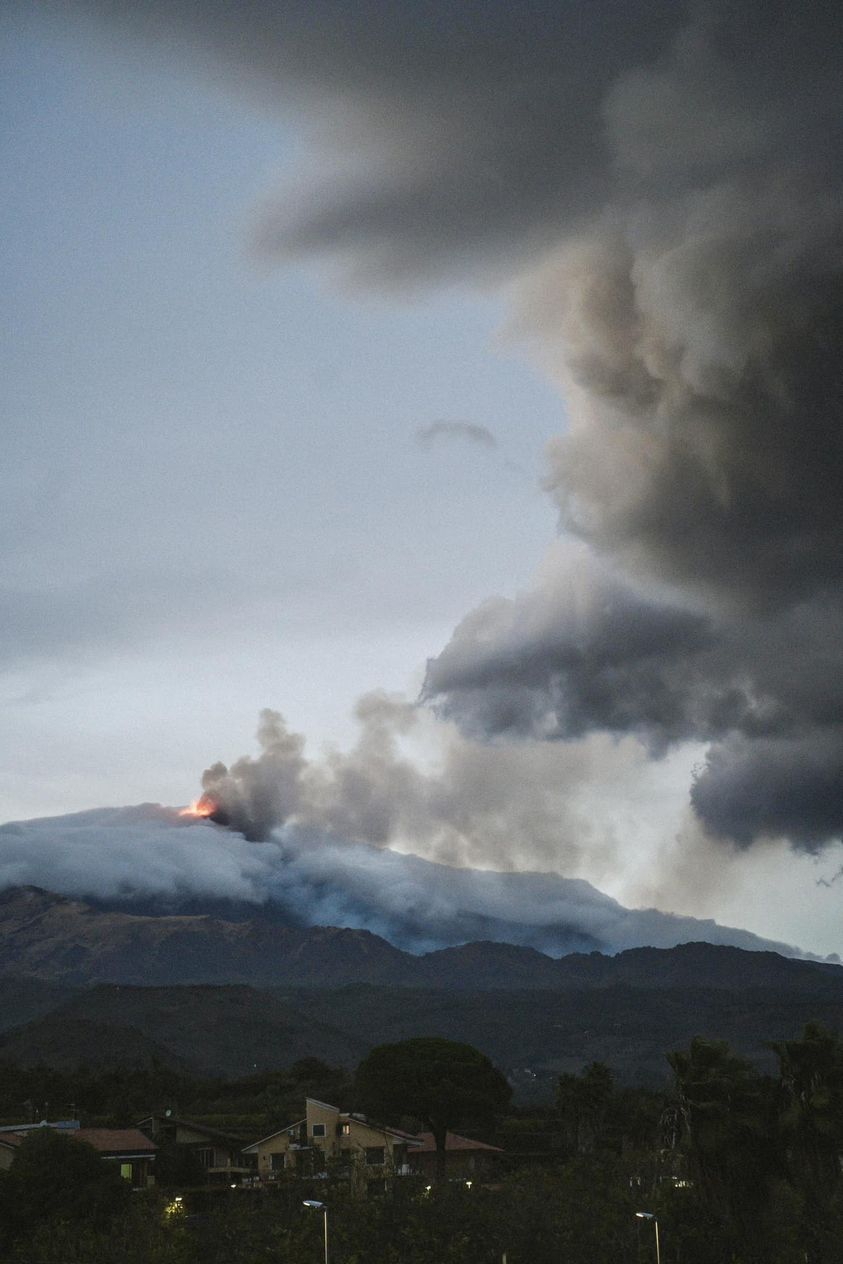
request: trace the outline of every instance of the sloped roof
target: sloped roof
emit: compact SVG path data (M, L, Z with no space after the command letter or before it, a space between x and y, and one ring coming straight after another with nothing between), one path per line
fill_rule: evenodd
M158 1147L137 1128L120 1129L81 1128L68 1134L78 1140L86 1142L101 1153L137 1153L142 1152L153 1155Z
M393 1127L382 1124L357 1114L349 1114L343 1113L340 1117L342 1123L356 1123L377 1133L399 1138L400 1140L415 1146L417 1142L416 1135Z
M448 1132L446 1136L446 1152L455 1152L482 1151L494 1153L504 1153L500 1148L456 1134ZM419 1153L435 1152L436 1146L432 1132L420 1132L415 1139L420 1144L414 1152Z
M80 1128L58 1130L61 1134L86 1143L102 1154L141 1154L153 1156L158 1147L136 1128L123 1129ZM27 1130L20 1132L6 1132L0 1138L0 1144L17 1148L36 1130Z
M256 1151L258 1146L277 1137L286 1134L301 1127L301 1125L306 1124L306 1120L303 1119L287 1125L261 1138L247 1146L242 1147L242 1152L245 1153Z
M193 1130L212 1140L235 1147L239 1149L248 1138L232 1133L225 1132L196 1122L178 1117L161 1114L155 1114L145 1117L137 1123L137 1127L143 1131L143 1126L149 1124L154 1126L156 1120L165 1125L173 1125Z
M392 1127L381 1124L355 1113L341 1112L337 1108L328 1106L327 1108L338 1113L338 1122L352 1124L356 1123L377 1133L398 1138L414 1148L418 1147L418 1139L415 1134L408 1133ZM257 1152L258 1146L297 1129L308 1122L304 1119L287 1125L262 1138L247 1146L242 1146L242 1153L250 1153ZM316 1103L321 1106L327 1106L325 1103Z

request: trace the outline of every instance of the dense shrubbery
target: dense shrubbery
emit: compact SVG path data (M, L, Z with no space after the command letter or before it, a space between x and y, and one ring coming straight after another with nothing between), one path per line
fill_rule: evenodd
M331 1264L499 1264L505 1251L511 1264L644 1264L654 1260L653 1224L634 1217L642 1209L659 1216L663 1264L838 1264L843 1255L843 1186L839 1161L843 1146L843 1043L836 1035L808 1026L802 1039L776 1046L781 1073L764 1077L721 1043L695 1039L688 1050L670 1056L676 1084L670 1094L616 1087L607 1068L594 1063L579 1075L561 1076L556 1107L510 1118L503 1135L517 1137L523 1153L539 1154L536 1138L553 1137L541 1165L509 1166L492 1189L453 1183L427 1193L416 1180L400 1180L391 1194L362 1202L351 1200L340 1181L306 1184L290 1179L269 1189L236 1190L185 1198L186 1215L167 1217L161 1196L126 1196L79 1167L80 1199L68 1195L67 1183L55 1194L21 1193L21 1175L13 1169L0 1183L0 1206L12 1217L7 1228L7 1257L16 1264L253 1264L272 1259L289 1264L320 1264L322 1218L301 1206L305 1196L328 1202ZM285 1094L298 1075L299 1087L331 1072L316 1063L283 1075L216 1087L216 1103L249 1104L248 1092Z
M285 1070L264 1072L235 1081L205 1080L191 1077L154 1061L135 1066L121 1066L108 1069L82 1067L70 1073L44 1066L24 1067L0 1062L0 1120L11 1122L83 1115L88 1123L116 1127L130 1126L153 1110L174 1109L174 1113L202 1119L212 1126L240 1131L252 1137L265 1134L299 1115L305 1094L345 1107L350 1103L351 1082L343 1070L329 1067L315 1058L305 1058Z

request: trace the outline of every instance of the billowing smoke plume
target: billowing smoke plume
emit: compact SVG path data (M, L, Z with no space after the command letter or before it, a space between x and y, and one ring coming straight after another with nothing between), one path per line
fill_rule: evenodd
M178 36L302 115L321 156L318 179L302 179L262 220L256 245L269 256L327 256L353 282L387 288L457 275L507 286L515 304L512 328L562 386L570 416L569 429L551 446L549 483L564 529L584 542L583 552L554 554L532 589L513 601L493 600L467 617L429 669L424 696L476 738L524 734L567 742L635 734L657 756L680 743L705 742L709 751L691 792L694 810L711 833L747 845L767 835L815 849L843 831L843 606L841 601L843 218L841 201L843 34L838 6L731 0L540 3L491 0L472 6L437 0L415 5L257 0L246 6L183 0L78 0L82 7L129 22L170 43Z
M305 758L302 738L289 732L278 712L263 711L258 736L261 752L256 758L243 757L229 768L218 763L203 773L204 804L214 821L232 826L250 839L265 840L287 823L306 833L412 852L454 865L512 869L546 868L578 876L587 857L589 874L599 873L601 847L608 867L615 860L615 844L605 815L595 822L593 804L583 787L610 783L621 792L646 776L646 753L637 741L616 742L601 733L566 745L524 741L479 743L402 698L374 692L357 702L360 739L349 751L332 750L322 759Z
M472 734L573 739L595 732L638 735L657 756L675 744L695 741L713 744L691 790L692 805L712 833L748 845L757 835L782 836L811 848L838 834L843 826L843 683L837 663L842 628L838 604L827 595L791 603L776 611L744 611L739 618L713 604L692 603L683 593L655 600L576 547L554 549L534 587L514 600L493 599L465 618L445 650L429 664L424 693Z
M233 764L230 770L221 762L214 764L202 775L202 786L215 820L241 833L250 841L264 840L274 827L282 825L298 808L301 790L301 779L306 767L303 736L288 732L279 713L267 709L262 712L257 738L262 750L259 759L243 757Z

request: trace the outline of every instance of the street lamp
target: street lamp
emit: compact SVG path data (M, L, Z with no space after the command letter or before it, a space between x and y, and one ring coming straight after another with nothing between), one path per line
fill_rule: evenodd
M320 1211L323 1213L324 1222L324 1264L329 1264L328 1243L328 1234L327 1205L321 1201L308 1199L303 1201L303 1205L313 1210Z
M640 1211L635 1213L636 1217L640 1219L653 1221L655 1234L656 1260L656 1264L660 1264L660 1251L659 1232L658 1219L654 1213Z

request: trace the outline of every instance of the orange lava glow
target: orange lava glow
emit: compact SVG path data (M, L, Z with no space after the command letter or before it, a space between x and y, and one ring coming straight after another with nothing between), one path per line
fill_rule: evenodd
M196 818L206 818L211 816L217 809L217 804L209 795L204 795L199 798L194 800L190 805L179 812L179 816L184 816Z

